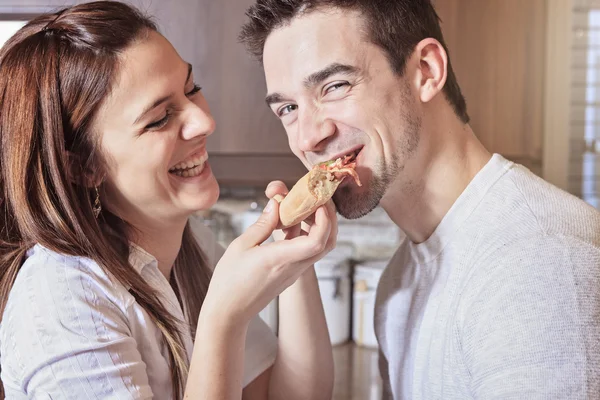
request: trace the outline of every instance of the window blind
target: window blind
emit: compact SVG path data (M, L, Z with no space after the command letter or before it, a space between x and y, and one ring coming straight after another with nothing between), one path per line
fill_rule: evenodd
M595 207L600 209L600 0L573 0L573 12L570 77L571 94L570 105L569 134L569 155L568 188L571 193L580 197Z

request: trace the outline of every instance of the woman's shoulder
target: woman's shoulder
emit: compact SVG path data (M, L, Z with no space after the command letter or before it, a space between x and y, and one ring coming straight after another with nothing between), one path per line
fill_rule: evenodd
M86 367L108 368L112 371L118 371L108 355L113 354L121 355L115 349L128 349L131 344L131 314L122 294L125 289L106 274L99 265L90 259L61 254L37 245L28 251L27 257L18 274L9 295L0 325L0 346L2 379L14 389L26 391L25 384L42 387L55 379L67 380L70 376L76 384L80 383L69 368L74 363L83 369L82 375L90 371Z
M128 305L127 296L131 296L126 289L107 274L91 259L61 254L36 244L27 253L26 259L20 270L10 291L0 326L0 337L4 347L7 336L18 337L23 329L40 328L43 332L58 331L72 328L88 323L97 323L111 314L119 323L125 321Z
M18 273L10 293L5 313L18 311L28 303L28 307L53 304L56 309L75 307L84 302L98 303L104 301L109 301L119 308L124 310L130 301L130 295L124 286L106 272L94 261L88 258L61 254L37 244L27 252L26 259Z

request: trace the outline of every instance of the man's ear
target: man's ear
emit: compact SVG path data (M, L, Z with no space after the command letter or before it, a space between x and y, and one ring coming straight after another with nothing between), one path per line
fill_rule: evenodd
M67 150L66 154L68 167L66 172L71 183L78 185L82 185L87 188L93 188L99 186L102 180L97 171L94 171L86 167L80 156L77 155Z
M413 56L418 63L415 77L420 99L424 103L431 101L443 88L446 82L447 76L448 56L441 43L435 39L431 38L427 38L418 43L413 54Z

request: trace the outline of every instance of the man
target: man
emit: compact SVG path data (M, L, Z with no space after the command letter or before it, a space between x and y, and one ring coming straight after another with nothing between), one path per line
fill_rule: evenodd
M526 169L486 150L472 132L463 96L453 73L435 10L428 0L259 0L248 12L249 20L241 32L242 42L263 62L268 91L267 102L286 129L292 151L307 166L359 150L357 161L362 188L347 180L333 198L341 216L358 219L380 204L407 236L382 276L378 290L375 322L380 351L380 369L387 399L592 399L600 394L600 216L592 207L540 179Z

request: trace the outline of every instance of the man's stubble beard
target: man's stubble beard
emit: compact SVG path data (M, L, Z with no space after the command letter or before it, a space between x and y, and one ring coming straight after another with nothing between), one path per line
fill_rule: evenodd
M393 155L390 161L387 165L381 159L374 171L371 178L366 192L364 192L354 183L340 187L333 196L333 200L340 215L347 219L356 219L365 216L377 207L390 186L404 169L406 161L411 158L418 148L420 137L421 119L417 116L406 113L403 116L404 125L406 128L403 135L398 140L398 147L402 153Z

